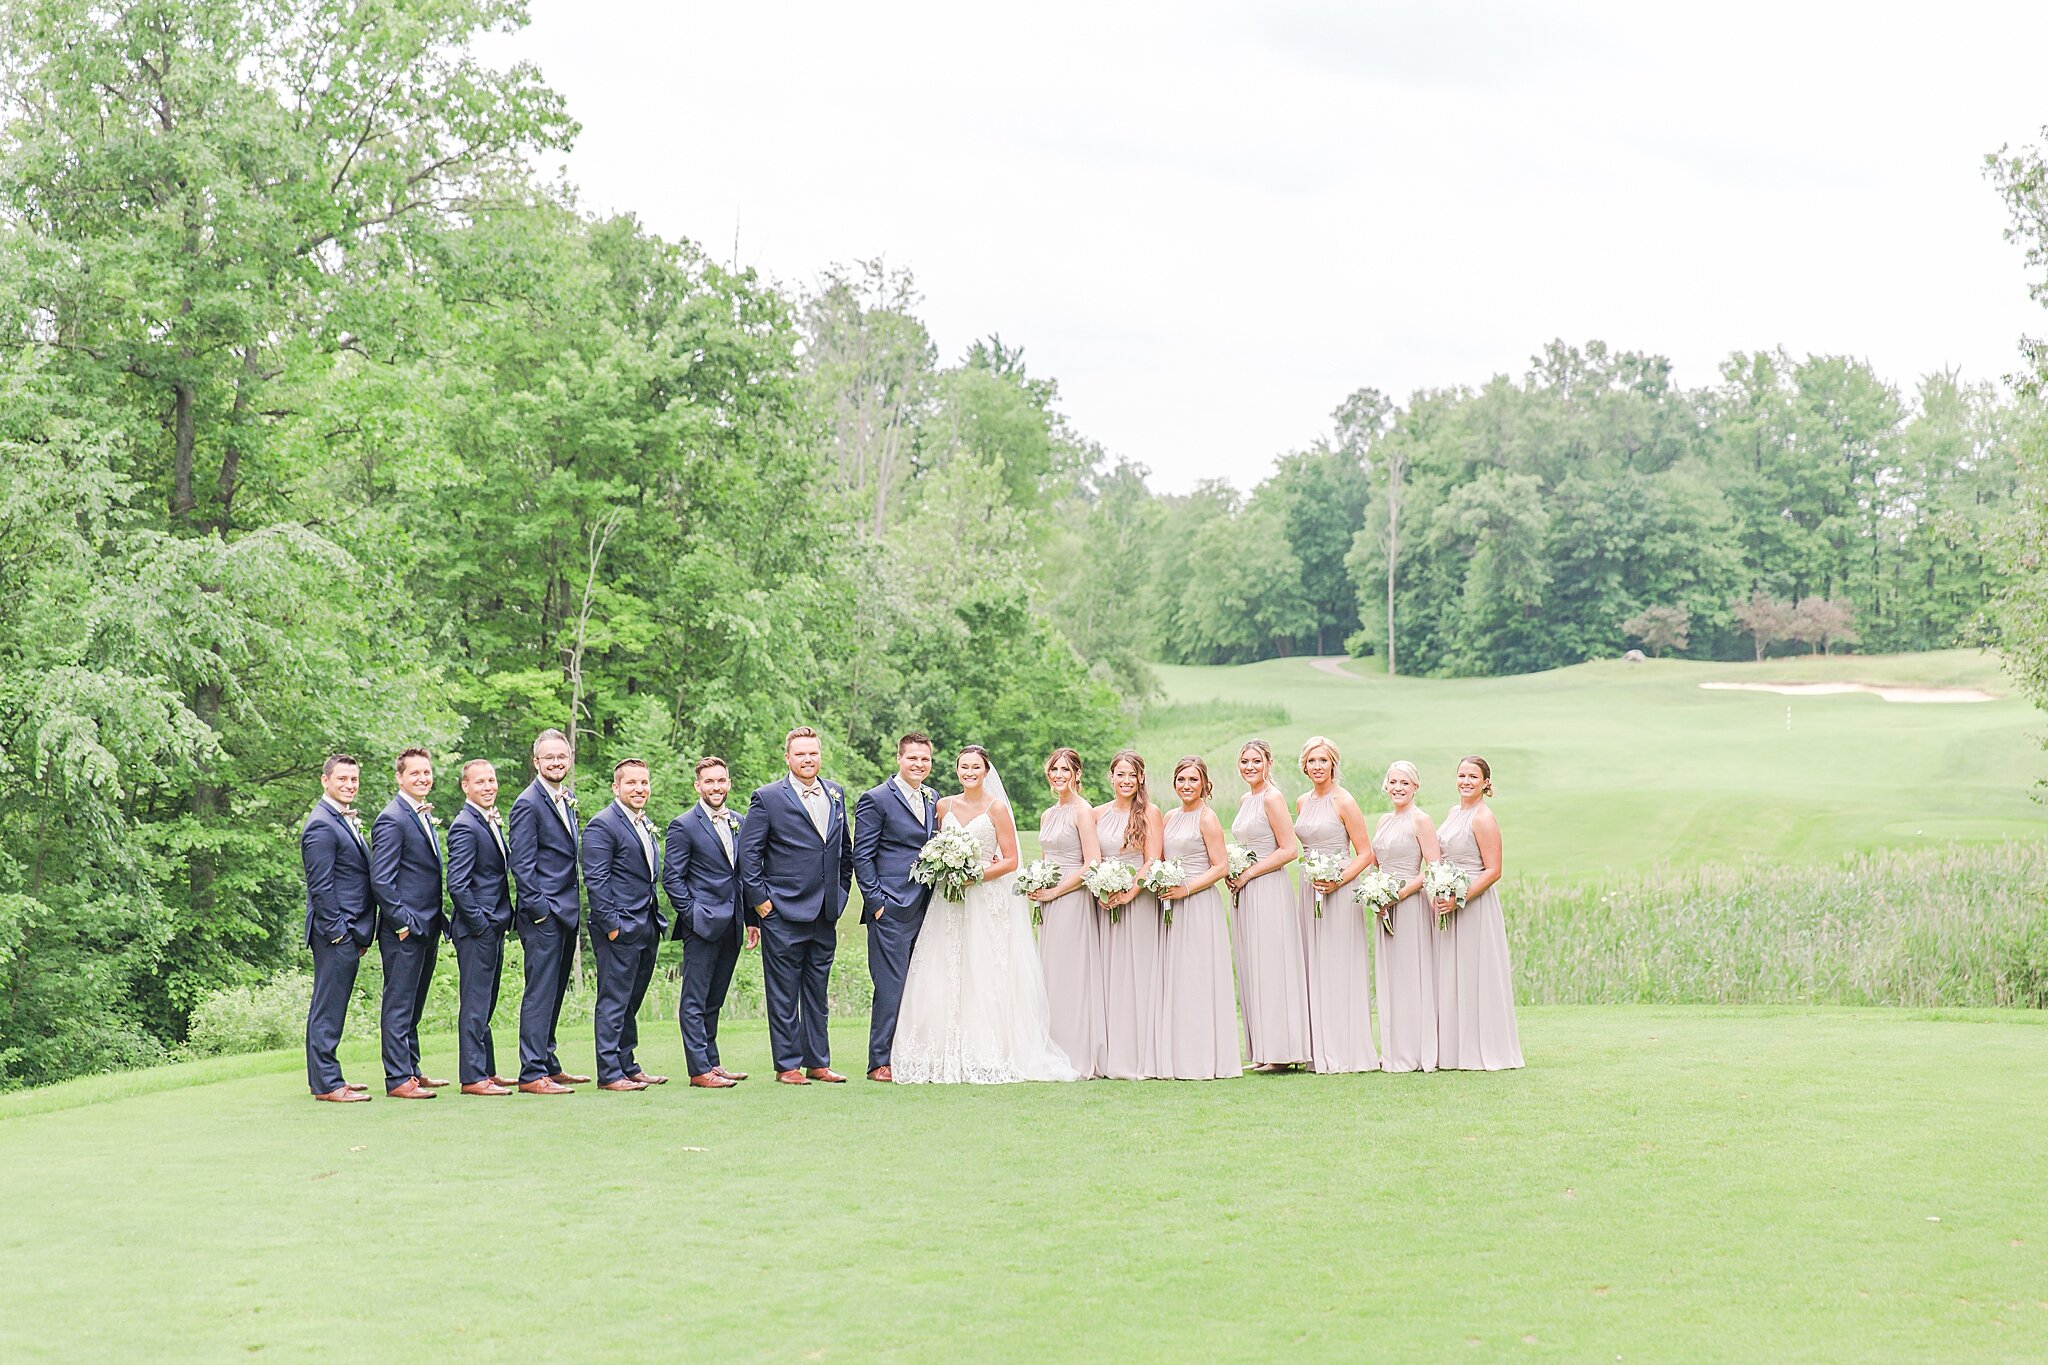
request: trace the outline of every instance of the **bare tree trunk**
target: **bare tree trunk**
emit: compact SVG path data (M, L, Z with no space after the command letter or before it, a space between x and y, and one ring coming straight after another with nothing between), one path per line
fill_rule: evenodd
M195 394L189 382L181 381L174 385L173 425L174 447L173 487L169 509L173 525L181 524L189 518L196 505L193 478L194 449L196 442Z
M586 581L577 622L574 642L568 662L568 673L573 688L567 728L572 756L571 780L574 775L574 756L578 742L583 686L582 666L588 621L593 605L595 581L604 551L622 516L618 509L612 509L602 522L588 529ZM580 980L582 935L572 936L572 980Z
M1405 457L1390 451L1383 467L1386 475L1388 520L1386 531L1387 575L1386 606L1386 671L1389 676L1397 676L1396 647L1396 593L1399 547L1398 527L1405 473Z

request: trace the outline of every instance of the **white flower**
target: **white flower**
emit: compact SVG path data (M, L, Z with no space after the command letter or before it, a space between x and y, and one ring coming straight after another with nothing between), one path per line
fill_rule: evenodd
M1458 908L1465 906L1470 879L1469 874L1455 864L1444 859L1426 864L1423 869L1423 892L1431 904L1448 899ZM1447 928L1450 912L1440 912L1438 916L1438 929Z

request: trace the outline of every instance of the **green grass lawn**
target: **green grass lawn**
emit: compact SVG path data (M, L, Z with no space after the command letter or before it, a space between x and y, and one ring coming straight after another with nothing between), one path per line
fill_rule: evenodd
M2029 789L2048 772L2039 741L2044 718L2010 692L1994 658L1976 650L1917 655L1770 660L1764 663L1603 662L1521 677L1460 680L1389 678L1349 661L1337 677L1300 658L1229 668L1161 667L1165 700L1148 711L1139 739L1161 794L1175 757L1201 752L1218 771L1218 802L1228 819L1241 789L1234 768L1237 744L1256 733L1274 744L1290 794L1304 788L1293 759L1310 733L1328 733L1345 752L1345 784L1371 808L1384 808L1377 781L1390 759L1411 758L1425 775L1421 806L1439 818L1456 802L1452 779L1459 755L1480 752L1494 765L1510 875L1570 880L1601 871L1741 861L1747 855L1801 863L1832 863L1851 851L2042 836L2044 815ZM1789 682L1818 680L1977 687L2001 696L1984 704L1911 705L1864 695L1801 697L1701 689L1705 681Z
M1636 1008L1532 1008L1522 1018L1528 1070L1490 1075L1247 1078L1228 1082L919 1089L772 1085L759 1025L735 1026L728 1055L756 1077L728 1094L667 1087L643 1094L324 1106L305 1098L296 1054L261 1054L71 1083L0 1100L0 1358L137 1359L269 1354L331 1358L675 1358L708 1360L1685 1358L1962 1360L2037 1357L2048 1329L2048 1019L2041 1014ZM681 1073L673 1027L654 1030L645 1061ZM862 1028L848 1022L834 1040L843 1059L859 1056ZM433 1070L453 1067L446 1038L429 1040ZM350 1074L371 1078L371 1051L356 1046Z

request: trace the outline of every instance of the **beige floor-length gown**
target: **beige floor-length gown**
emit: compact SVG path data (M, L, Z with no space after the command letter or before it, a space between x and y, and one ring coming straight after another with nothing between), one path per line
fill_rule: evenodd
M1304 877L1297 893L1297 910L1305 944L1312 1067L1321 1074L1377 1071L1380 1062L1372 1040L1371 967L1370 940L1377 931L1377 917L1353 901L1349 884L1326 898L1320 918L1316 914L1316 888ZM1303 801L1294 828L1304 851L1332 854L1349 861L1354 853L1333 795L1308 795Z
M1161 1053L1164 1073L1180 1080L1236 1078L1242 1076L1230 940L1220 883L1172 903L1172 923L1167 926L1164 948ZM1180 860L1190 882L1198 879L1212 868L1201 830L1201 811L1175 810L1165 817L1164 858Z
M1393 906L1394 931L1390 934L1375 926L1376 989L1380 1034L1381 1070L1390 1072L1431 1071L1437 1068L1435 912L1419 891ZM1417 877L1422 857L1411 811L1385 813L1371 836L1382 867L1403 884Z
M1307 1063L1310 1059L1306 966L1303 959L1303 944L1285 867L1250 880L1240 890L1234 918L1245 1056L1254 1065ZM1262 859L1273 853L1276 844L1261 793L1246 792L1231 827L1231 838Z
M1443 1069L1501 1070L1523 1067L1513 1000L1513 980L1503 914L1496 883L1451 915L1446 928L1437 933L1436 952L1438 1066ZM1485 869L1471 826L1473 811L1462 806L1448 815L1437 832L1444 856L1475 878Z
M1109 911L1102 911L1105 973L1106 1076L1117 1079L1151 1079L1165 1075L1159 1045L1164 930L1156 897L1141 891L1111 923ZM1122 860L1142 872L1146 862L1143 845L1125 850L1123 840L1131 816L1113 805L1098 814L1097 835L1104 860Z
M1083 1078L1103 1077L1107 1072L1103 916L1085 886L1042 905L1038 947L1050 1006L1053 1038ZM1059 863L1063 875L1074 875L1085 866L1076 805L1055 805L1043 813L1039 829L1042 857Z

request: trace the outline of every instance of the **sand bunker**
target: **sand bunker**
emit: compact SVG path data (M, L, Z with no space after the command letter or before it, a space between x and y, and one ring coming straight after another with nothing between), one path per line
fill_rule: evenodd
M1792 696L1818 696L1863 693L1873 694L1888 702L1934 704L1988 702L1998 699L1992 694L1976 688L1875 685L1857 682L1752 683L1736 682L1704 682L1699 685L1702 689L1764 692Z

